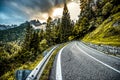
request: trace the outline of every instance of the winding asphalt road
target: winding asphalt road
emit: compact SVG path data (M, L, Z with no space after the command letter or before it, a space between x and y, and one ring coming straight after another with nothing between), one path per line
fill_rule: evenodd
M55 58L55 59L51 72L49 79L52 80L120 80L120 58L117 58L103 53L89 47L80 42L75 41L70 43L69 44L60 50L58 54Z

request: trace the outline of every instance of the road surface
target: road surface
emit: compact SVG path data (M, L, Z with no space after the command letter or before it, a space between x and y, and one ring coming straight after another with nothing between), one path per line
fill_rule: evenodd
M52 80L120 80L120 58L113 57L109 55L103 53L89 47L80 42L75 41L77 42L72 42L70 43L59 51L58 55L55 57L55 61L54 61L53 65L49 79Z

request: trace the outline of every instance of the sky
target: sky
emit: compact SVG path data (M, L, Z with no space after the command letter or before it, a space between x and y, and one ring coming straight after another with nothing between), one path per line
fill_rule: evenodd
M20 25L19 24L24 22L27 21L35 19L37 19L42 22L47 21L45 20L49 17L47 16L51 16L53 19L56 18L61 17L62 15L63 8L63 4L64 0L0 0L0 24L5 24L9 25L14 24ZM69 0L69 2L67 4L71 17L72 20L77 20L78 18L79 12L80 14L79 2L76 1L78 0Z

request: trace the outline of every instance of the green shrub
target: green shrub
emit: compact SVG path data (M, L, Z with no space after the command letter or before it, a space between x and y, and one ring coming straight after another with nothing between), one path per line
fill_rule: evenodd
M112 9L113 6L114 5L109 2L108 2L103 6L102 11L103 16L104 15L108 15Z

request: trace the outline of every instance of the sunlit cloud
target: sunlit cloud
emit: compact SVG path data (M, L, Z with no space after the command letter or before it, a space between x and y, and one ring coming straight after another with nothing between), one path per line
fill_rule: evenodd
M63 8L54 8L52 15L53 18L60 18L62 16Z
M0 24L2 23L6 23L6 21L8 25L10 23L8 22L15 24L21 22L23 22L27 20L37 19L41 21L42 21L42 22L47 20L48 16L50 16L54 19L56 18L60 18L62 16L63 8L63 1L65 0L2 0L0 4L2 4L0 8L0 14L2 14L0 18ZM72 20L73 18L73 20L77 18L75 17L79 15L79 4L74 2L74 1L72 2L69 0L68 7L71 17Z
M70 12L71 19L75 21L76 20L78 19L78 15L80 14L80 7L78 3L74 2L70 2L68 5L68 8Z
M41 17L38 18L39 20L46 21L48 17L49 16L50 16L54 19L57 18L61 18L63 13L63 5L59 7L54 7L51 12L51 14L43 13L41 13ZM78 14L79 16L80 12L79 4L75 2L69 2L67 6L68 6L69 12L72 20L76 21L78 18ZM38 16L39 16L39 15L38 14Z

